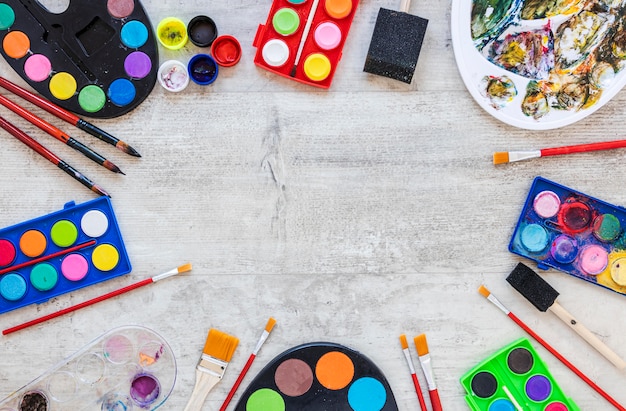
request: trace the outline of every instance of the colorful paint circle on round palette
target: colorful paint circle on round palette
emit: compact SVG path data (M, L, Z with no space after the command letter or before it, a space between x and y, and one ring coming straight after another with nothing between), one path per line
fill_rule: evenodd
M298 409L317 411L327 410L332 411L348 410L359 411L398 411L392 391L385 377L372 361L360 353L344 346L326 342L320 342L301 345L287 350L270 361L248 386L236 406L235 411L282 411Z
M0 3L0 37L2 44L1 52L13 69L38 92L54 104L73 112L91 117L108 118L120 116L133 109L147 97L156 83L158 66L158 55L157 40L148 17L140 3L133 0L113 0L92 2L76 0L71 2L63 14L55 14L35 2L32 8L15 7L8 3ZM80 47L66 43L66 38L55 33L71 31Z

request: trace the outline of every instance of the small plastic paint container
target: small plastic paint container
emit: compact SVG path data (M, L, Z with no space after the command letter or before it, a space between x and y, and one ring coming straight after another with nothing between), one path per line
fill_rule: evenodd
M65 371L57 372L50 376L47 386L47 391L51 398L56 402L63 403L72 400L76 394L78 385L74 376L70 373Z
M9 5L5 3L0 3L0 30L6 30L10 28L14 24L15 20L15 13L13 9Z
M560 225L564 227L565 229L575 233L585 230L591 222L592 218L592 212L590 208L587 204L577 201L572 202L567 202L562 205L558 214L558 218Z
M197 84L202 85L209 85L213 83L218 76L218 66L214 59L210 55L204 54L197 54L191 58L188 64L188 71L190 79Z
M43 254L47 246L47 240L44 234L38 230L32 229L27 231L20 237L19 246L22 253L28 257L33 258L38 257Z
M36 289L43 292L51 290L57 284L58 280L58 275L57 271L53 265L46 263L41 263L34 266L31 271L30 276L30 282L33 286Z
M120 32L120 38L123 44L132 49L136 49L141 47L146 44L149 36L149 32L145 24L139 21L134 20L128 22L124 24Z
M109 244L99 244L94 250L92 254L92 262L97 269L101 271L110 271L114 269L117 265L119 261L119 252L113 245Z
M36 82L40 82L46 80L50 76L52 69L51 63L49 59L45 56L41 54L34 54L27 58L24 64L24 71L27 77L31 80Z
M520 240L521 244L524 248L530 252L535 253L541 252L545 250L549 243L549 238L547 230L542 226L538 224L527 224L522 230L520 236Z
M98 86L92 84L86 86L79 92L78 99L79 104L83 110L89 113L94 113L99 111L105 106L106 102L106 95L104 91Z
M105 213L99 210L94 209L89 211L82 216L80 224L82 231L88 236L93 238L97 238L103 236L107 231L109 226L109 222L108 218Z
M558 262L562 264L568 264L574 261L578 254L578 243L576 239L571 237L563 234L558 236L553 240L551 245L550 252L553 258Z
M352 0L325 0L324 6L327 14L331 17L335 19L342 19L346 17L351 13L353 5L352 4Z
M124 364L131 361L135 349L133 343L129 338L121 334L116 334L108 338L104 343L103 352L105 358L113 364Z
M342 34L340 29L338 25L332 22L328 21L322 23L317 26L314 32L314 38L315 42L321 49L326 50L330 50L334 49L340 45L342 38Z
M130 389L130 396L139 406L144 407L148 406L156 401L159 396L161 388L157 378L147 373L137 375L132 381Z
M610 270L612 280L617 284L621 286L626 286L626 257L621 257L613 261L611 265L611 272Z
M545 411L569 411L569 408L564 404L560 402L552 402L546 406Z
M81 280L86 277L89 271L89 265L87 259L81 254L73 253L66 256L63 260L61 264L61 273L67 280L76 282Z
M322 81L326 79L330 74L331 70L331 64L329 59L324 55L320 53L313 53L306 58L303 65L304 73L310 80L315 81Z
M217 37L211 46L211 54L219 66L229 67L238 63L241 57L242 53L241 45L237 39L230 35L224 35Z
M188 37L193 44L199 47L210 47L216 38L217 38L218 34L217 26L213 20L207 16L203 15L200 15L193 18L188 24L187 29Z
M37 390L38 391L31 391L24 394L20 401L20 405L19 407L20 411L35 410L42 410L47 411L49 408L49 401L46 395L42 392Z
M53 243L60 247L68 247L74 244L78 237L78 231L75 225L71 221L67 220L59 220L53 224L50 234L52 239Z
M17 301L24 297L27 291L27 284L25 279L20 275L16 273L9 273L3 275L0 279L0 295L5 299L9 301Z
M0 266L7 266L11 264L14 260L16 256L16 251L15 247L11 241L4 239L0 239Z
M122 78L120 78L113 81L110 85L107 91L107 94L112 103L117 106L121 107L125 106L129 104L135 99L136 93L136 88L130 80Z
M544 376L539 374L540 375L535 375L529 378L526 383L525 388L526 393L529 398L534 401L539 402L545 401L550 395L552 391L552 385L549 379Z
M122 19L127 17L131 15L134 10L135 5L134 0L107 0L107 9L110 15L115 18Z
M266 43L263 47L262 52L262 57L265 62L270 66L274 67L278 67L282 66L286 63L289 58L290 54L289 48L286 43L282 40L278 39L272 39Z
M109 392L103 397L102 402L101 411L129 411L133 409L132 401L129 395L123 393Z
M300 24L300 17L293 9L289 8L282 8L277 10L272 19L272 24L275 31L279 34L284 36L288 36L296 32Z
M20 31L11 31L4 37L3 42L3 48L7 56L15 59L19 59L27 55L30 49L30 41L27 35Z
M382 410L387 402L387 393L383 384L375 378L369 377L362 377L353 382L348 389L348 402L352 410L357 411Z
M291 358L281 363L277 368L274 374L274 380L280 392L290 397L298 397L308 392L312 385L314 380L313 372L310 366L303 360L294 358Z
M77 361L75 370L80 380L87 384L95 384L102 380L105 374L106 366L103 358L98 354L94 352L91 352L84 355Z
M592 226L592 230L595 237L599 240L605 242L611 242L617 239L621 232L621 225L619 219L613 214L608 213L606 214L598 215L594 220Z
M590 275L597 275L604 271L608 265L608 252L602 247L593 243L592 245L588 245L582 248L580 253L579 260L580 269Z
M67 100L72 97L76 93L77 87L77 83L75 78L70 74L66 72L60 72L53 75L50 81L48 86L51 93L54 97L60 100Z
M500 399L497 399L489 405L488 411L516 411L516 409L514 405L510 400L502 398L498 398Z
M278 410L286 410L285 402L281 395L281 394L270 388L261 388L252 393L248 398L246 402L246 411L255 411Z
M182 20L174 17L169 17L160 21L157 27L157 36L161 44L166 48L172 50L178 50L185 46L188 40L187 28Z
M189 83L189 76L187 68L182 62L174 60L167 60L160 67L157 74L157 79L163 88L171 92L179 92L185 89Z
M140 51L136 51L129 54L126 58L124 62L124 68L129 77L133 79L141 79L147 76L150 72L152 68L152 62L150 58L146 53Z
M558 213L561 202L557 194L551 191L542 191L536 195L533 201L533 208L539 217L544 218L550 218L554 216Z

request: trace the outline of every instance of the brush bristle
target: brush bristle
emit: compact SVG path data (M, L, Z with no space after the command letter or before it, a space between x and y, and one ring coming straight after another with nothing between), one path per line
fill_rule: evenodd
M490 295L491 294L489 290L483 285L481 285L478 290L479 293L486 298L488 298Z
M507 152L495 152L493 155L493 164L497 164L508 163L509 161L509 153Z
M229 362L233 355L240 339L215 329L210 329L207 338L203 351L203 353L212 357L216 358L225 362Z
M181 273L190 271L192 269L192 265L191 263L187 263L187 264L180 266L177 269L178 273Z
M400 340L402 349L408 349L408 343L407 338L405 334L401 334L399 338Z
M270 317L266 325L265 329L268 333L271 332L276 323L276 320L272 317Z
M420 334L414 338L414 341L418 355L421 356L428 354L429 352L428 346L425 334Z

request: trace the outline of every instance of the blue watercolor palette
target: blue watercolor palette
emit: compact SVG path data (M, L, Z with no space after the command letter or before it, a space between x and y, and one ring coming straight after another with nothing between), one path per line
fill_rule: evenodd
M626 209L597 199L538 176L531 187L509 245L509 251L535 261L540 269L554 268L584 280L622 294L626 294Z
M67 202L62 210L8 227L0 230L0 314L34 303L42 303L53 297L119 276L129 273L132 269L109 197L101 197L78 205L73 202Z
M358 352L338 344L323 342L305 344L289 349L276 357L255 377L241 397L234 411L294 410L301 411L399 411L389 384L382 373L373 362Z
M29 410L99 410L103 411L140 410L151 411L160 408L168 398L174 387L177 373L175 357L170 346L162 337L152 330L138 326L123 326L111 330L100 336L69 357L63 360L0 402L0 409L4 411Z
M465 400L472 411L513 411L517 410L538 411L579 411L578 406L564 394L550 373L547 367L527 339L523 338L505 347L476 366L461 377L460 381L467 393Z

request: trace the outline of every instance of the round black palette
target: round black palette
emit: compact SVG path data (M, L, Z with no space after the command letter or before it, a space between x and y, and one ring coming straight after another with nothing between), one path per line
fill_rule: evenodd
M15 36L15 32L22 32L27 38L23 56L17 41L17 54L4 46L0 48L0 52L13 69L37 92L58 106L83 116L99 118L110 118L122 115L132 110L145 100L155 86L158 67L158 51L156 39L149 19L139 0L71 0L67 9L60 13L52 13L35 0L3 0L4 6L0 20L7 22L14 13L14 21L6 27L0 27L0 40L4 43L6 36ZM59 90L51 83L60 79L74 78L76 84L75 93L70 86L66 95L59 97L59 93L53 93L51 89ZM29 67L35 61L43 61L43 75L39 78L28 73ZM47 78L44 73L49 63L50 71ZM90 98L98 103L84 104ZM34 56L40 57L29 62L29 58ZM65 73L60 77L54 78L60 73Z
M380 369L370 360L359 352L338 344L327 342L313 342L294 347L280 354L264 367L247 388L237 403L235 411L372 411L399 411L392 390Z

